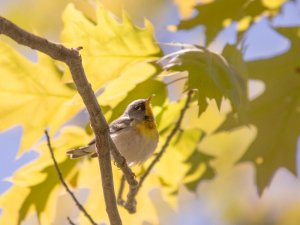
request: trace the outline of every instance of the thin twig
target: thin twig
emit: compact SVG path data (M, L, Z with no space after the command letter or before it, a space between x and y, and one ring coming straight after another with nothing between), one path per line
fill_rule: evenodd
M188 93L186 101L182 109L181 110L180 115L173 129L167 138L164 144L154 160L151 163L148 167L143 175L140 179L139 184L139 188L141 187L145 179L148 175L156 163L159 161L163 154L166 150L172 139L175 135L178 129L179 130L185 113L188 108L191 98L193 92L191 89Z
M118 210L116 200L110 156L111 148L115 149L115 147L111 140L108 123L105 119L91 86L86 77L82 64L82 60L78 48L67 48L60 44L53 43L44 38L37 36L22 29L10 21L0 16L0 34L4 34L14 40L18 43L29 47L35 49L48 55L54 59L61 61L67 64L69 68L76 87L89 113L91 124L95 134L99 165L102 179L101 178L106 209L111 225L121 225L122 223ZM121 156L115 158L117 165L122 166L122 171L130 171L131 173L126 174L127 180L134 180L133 174L126 164L124 158L121 162ZM118 154L114 149L114 154Z
M159 152L155 158L147 168L145 172L141 178L140 179L138 186L135 190L130 190L127 196L127 200L124 204L123 206L131 213L135 213L136 211L136 203L135 198L139 191L147 176L148 176L152 169L155 165L160 159L166 150L170 143L172 139L180 128L181 124L182 121L185 113L188 108L192 96L193 90L190 90L187 95L187 98L185 103L182 109L181 110L180 115L174 127L171 132L168 136L164 144Z
M124 174L121 179L119 190L117 199L117 203L120 205L124 205L125 203L125 202L122 197L123 195L123 193L125 185L125 179Z
M77 225L69 218L71 217L67 217L67 219L70 225Z
M71 197L74 201L76 205L79 209L86 217L90 222L91 224L96 225L98 225L97 224L83 206L76 197L75 195L70 189L66 183L64 179L62 174L55 157L51 143L50 137L47 130L45 130L45 134L47 141L48 148L50 152L54 165L58 175L59 179L66 190Z

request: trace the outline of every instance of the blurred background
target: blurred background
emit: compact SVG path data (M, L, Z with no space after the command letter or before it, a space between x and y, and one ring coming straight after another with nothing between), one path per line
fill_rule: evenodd
M297 176L284 168L278 169L270 184L263 192L261 197L258 193L256 183L256 168L254 164L249 162L240 163L234 166L226 166L227 162L237 161L245 150L235 151L231 149L241 145L246 146L256 134L252 129L240 131L246 143L240 143L238 139L241 134L237 132L234 137L218 137L228 140L222 152L217 152L214 138L201 142L201 147L207 153L212 153L220 158L216 162L220 167L213 179L201 181L193 192L183 185L179 187L176 206L170 205L163 197L160 189L154 188L148 193L153 202L156 215L160 224L217 225L257 225L295 225L300 224L300 181L298 176L300 171L300 138L296 157L297 163ZM178 42L207 46L212 52L221 53L226 44L235 44L240 37L236 29L237 23L223 23L223 27L213 40L208 43L204 26L200 24L187 29L176 27L182 21L195 17L198 13L194 7L198 4L209 2L206 0L151 0L105 0L100 2L118 18L124 9L138 26L143 26L145 17L152 22L154 27L156 40L160 43ZM95 2L91 0L54 0L50 1L42 0L38 1L30 0L0 0L0 14L27 30L40 35L56 42L60 42L60 33L63 27L61 15L68 3L73 2L77 8L93 19L94 15L92 6ZM289 39L275 32L273 27L292 27L300 26L300 0L294 1L283 1L273 1L280 6L277 12L271 18L262 16L256 20L244 34L244 46L243 57L245 61L250 61L272 57L281 54L291 48ZM17 154L22 131L20 125L0 132L0 194L4 194L13 184L10 178L15 171L37 158L39 154L33 149L21 155ZM66 209L57 214L55 224L68 224L64 219L66 214L72 211L72 215L78 215L78 211L73 208L73 203L66 195L62 195L60 201L64 201ZM264 85L261 81L249 80L249 97L254 98L264 92ZM0 39L5 41L17 48L19 52L33 61L37 60L36 53L13 43L0 35ZM176 101L178 94L177 85L169 87L171 97ZM36 216L32 216L21 224L39 224ZM165 54L174 51L174 47L160 44ZM75 191L83 202L86 197L86 191ZM272 1L265 1L268 6L272 9ZM219 15L209 15L213 18ZM144 225L151 224L144 221Z

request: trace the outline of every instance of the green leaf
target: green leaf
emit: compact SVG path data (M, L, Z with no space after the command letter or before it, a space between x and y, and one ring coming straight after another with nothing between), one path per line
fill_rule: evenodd
M204 180L208 180L214 178L215 174L215 171L211 166L209 162L215 158L211 156L198 151L199 150L195 150L193 154L187 159L185 163L190 164L190 168L186 174L184 181L187 188L193 191L195 191L198 185L198 183Z
M191 29L195 27L200 25L204 25L206 29L206 42L210 43L216 36L225 26L230 24L234 21L240 21L241 25L236 28L239 30L246 30L256 17L263 14L264 12L268 10L269 6L268 4L264 4L259 0L254 1L244 0L216 0L206 4L200 4L195 7L195 9L198 13L197 16L190 19L181 21L177 27L177 29ZM281 1L280 4L275 5L277 8L272 7L272 12L278 9L285 1Z
M242 111L247 102L245 81L242 78L223 56L209 51L207 49L196 46L188 46L190 47L165 56L158 61L164 69L174 71L188 71L189 75L188 84L189 89L198 89L198 96L199 114L205 111L205 110L208 105L207 98L215 99L219 108L221 104L223 96L230 100L234 110Z
M290 39L291 43L290 49L286 52L280 55L266 59L253 61L248 63L250 78L263 81L265 85L265 92L250 103L248 123L255 125L257 130L257 137L241 160L252 161L257 164L257 183L260 191L268 185L275 171L280 167L285 167L295 173L296 169L296 157L297 141L300 134L300 91L300 64L299 57L300 47L299 28L283 28L277 30L283 35ZM242 123L235 121L231 113L228 119L222 127L228 129L237 126L242 125Z

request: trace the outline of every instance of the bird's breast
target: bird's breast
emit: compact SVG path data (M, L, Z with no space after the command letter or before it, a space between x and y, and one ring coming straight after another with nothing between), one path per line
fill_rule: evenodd
M141 122L136 122L136 124L134 124L134 126L138 131L140 134L146 136L146 137L151 139L152 138L154 139L158 137L157 127L156 126L155 122L151 120L149 121L146 120Z
M129 166L136 164L141 163L148 159L153 153L156 148L158 141L158 132L155 124L149 124L142 122L129 127L116 134L112 134L111 136L116 146L121 153L126 159Z

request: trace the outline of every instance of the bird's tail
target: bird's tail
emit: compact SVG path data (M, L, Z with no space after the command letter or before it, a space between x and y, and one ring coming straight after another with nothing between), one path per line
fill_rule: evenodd
M95 148L91 145L87 145L89 146L82 147L75 149L70 150L67 152L66 152L70 157L71 158L77 158L87 155L92 154L90 153L95 153Z

